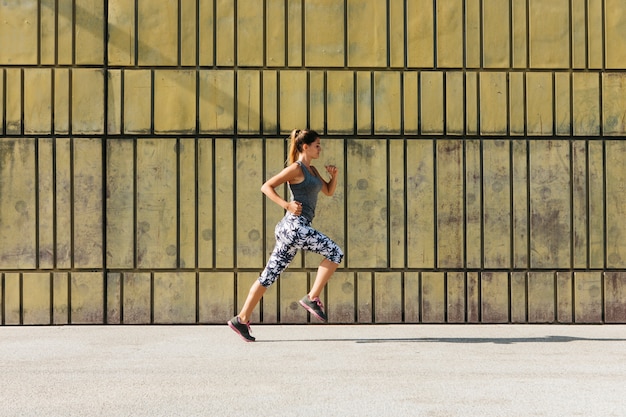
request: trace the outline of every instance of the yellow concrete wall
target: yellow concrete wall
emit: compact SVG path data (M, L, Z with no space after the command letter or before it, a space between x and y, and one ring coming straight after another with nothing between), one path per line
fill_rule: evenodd
M238 311L250 285L262 269L273 244L273 229L283 212L258 191L262 182L285 165L288 131L308 126L322 133L324 151L319 164L332 163L341 167L339 185L334 198L321 198L315 225L342 245L347 257L323 294L332 323L626 323L626 220L624 202L626 178L626 2L619 0L69 0L14 0L0 2L0 324L69 324L222 323ZM307 314L294 303L306 292L320 258L301 253L255 311L254 322L305 323Z

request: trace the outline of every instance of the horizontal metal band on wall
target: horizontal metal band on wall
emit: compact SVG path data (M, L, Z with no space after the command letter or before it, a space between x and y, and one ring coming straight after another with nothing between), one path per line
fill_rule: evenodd
M324 292L331 323L583 323L624 323L626 319L623 295L626 290L626 273L593 271L572 273L564 271L508 272L504 271L482 272L344 272L337 273ZM213 272L118 272L105 275L98 272L42 273L0 273L2 291L0 325L122 324L198 324L225 323L244 302L250 284L256 277L253 273ZM307 289L307 282L313 278L306 272L288 272L267 292L252 318L255 323L303 324L310 320L296 302Z
M333 163L342 169L337 190L333 198L320 198L316 226L323 231L332 231L332 237L346 250L345 268L492 269L616 269L626 267L626 245L624 241L623 188L626 178L622 162L626 157L626 142L619 140L491 139L370 139L323 139L323 163ZM263 181L283 169L286 153L285 138L234 139L218 138L156 138L107 140L95 138L5 138L0 141L0 193L0 270L147 269L168 269L262 268L274 242L273 229L284 211L267 200L259 190ZM315 262L301 265L314 268Z
M410 0L400 1L378 0L177 0L161 1L156 8L153 0L23 0L0 4L0 13L9 24L0 26L0 65L108 66L127 67L171 66L242 67L461 68L488 69L514 68L549 69L622 69L626 67L626 58L622 52L626 47L624 7L622 0Z
M311 126L324 135L395 136L488 136L623 137L626 133L623 111L626 106L626 72L553 72L502 71L492 72L463 71L237 70L133 69L129 70L73 69L0 69L0 133L6 136L77 135L106 135L110 138L144 135L260 135L285 134L298 126Z

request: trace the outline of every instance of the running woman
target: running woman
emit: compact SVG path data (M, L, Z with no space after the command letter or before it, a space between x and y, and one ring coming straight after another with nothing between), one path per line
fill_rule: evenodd
M314 130L303 130L295 129L290 136L289 166L263 184L261 191L274 202L286 210L286 214L275 228L276 244L263 272L252 285L246 300L239 314L228 321L228 325L246 341L251 342L256 340L250 333L250 317L253 310L261 299L269 286L273 284L294 258L298 250L305 250L315 252L325 257L319 266L314 283L309 292L299 302L308 312L321 321L328 321L319 297L324 287L343 259L343 252L335 242L311 226L315 214L318 192L332 197L336 188L338 169L333 164L324 167L331 178L327 182L311 163L314 159L318 159L322 150L319 136ZM287 182L290 192L290 200L286 201L276 192L276 188Z

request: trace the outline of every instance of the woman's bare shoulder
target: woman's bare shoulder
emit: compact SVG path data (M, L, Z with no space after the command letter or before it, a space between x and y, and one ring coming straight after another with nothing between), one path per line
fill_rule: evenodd
M295 163L289 165L269 180L267 181L274 184L278 184L286 182L297 182L301 181L301 177L303 177L302 171L297 163L293 162Z

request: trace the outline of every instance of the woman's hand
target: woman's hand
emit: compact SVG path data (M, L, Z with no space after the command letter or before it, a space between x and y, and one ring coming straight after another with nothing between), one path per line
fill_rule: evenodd
M302 205L300 202L296 201L292 201L287 204L286 210L291 213L297 216L300 216L302 212Z
M327 172L331 177L329 181L323 180L323 184L322 191L325 195L330 196L334 194L335 189L337 185L337 180L338 168L334 165L326 165L325 168Z

